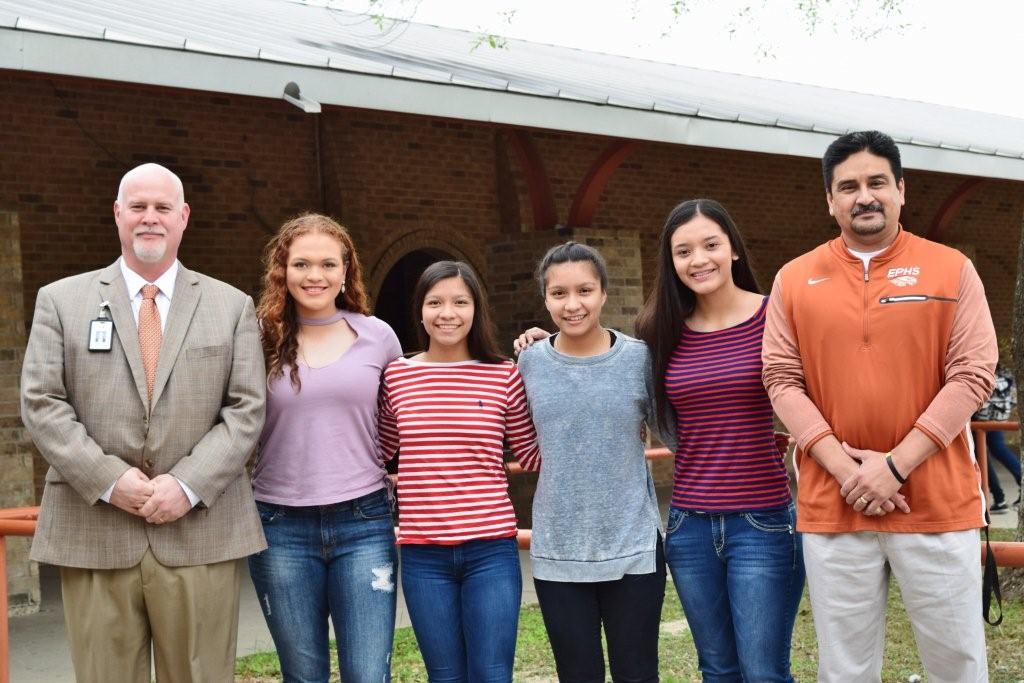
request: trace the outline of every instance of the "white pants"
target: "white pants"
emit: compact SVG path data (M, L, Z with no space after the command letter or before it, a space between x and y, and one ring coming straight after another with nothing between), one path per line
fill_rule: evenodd
M987 662L981 594L980 540L978 530L928 534L858 532L838 534L803 533L804 559L819 650L818 682L827 683L857 683L880 682L884 641L884 629L890 568L896 579L915 635L919 655L931 683L971 683L988 681Z

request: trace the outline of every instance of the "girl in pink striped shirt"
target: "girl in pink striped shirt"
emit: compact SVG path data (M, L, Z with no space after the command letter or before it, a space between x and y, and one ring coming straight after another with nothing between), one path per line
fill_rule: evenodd
M637 334L651 350L655 390L663 431L675 429L677 440L675 479L665 541L665 555L690 628L704 680L791 683L790 660L791 635L804 581L801 546L785 468L773 431L772 407L762 382L761 350L766 310L739 230L723 206L710 198L681 202L668 216L659 240L655 280L647 302L636 323Z
M385 369L380 412L380 439L384 457L391 457L400 446L398 499L402 581L405 599L430 680L459 681L511 681L522 581L516 540L517 530L503 463L503 440L526 470L540 467L534 429L527 409L524 385L515 364L499 355L482 289L473 270L463 262L443 261L431 265L420 278L414 294L414 313L422 320L417 332L424 352L394 361Z

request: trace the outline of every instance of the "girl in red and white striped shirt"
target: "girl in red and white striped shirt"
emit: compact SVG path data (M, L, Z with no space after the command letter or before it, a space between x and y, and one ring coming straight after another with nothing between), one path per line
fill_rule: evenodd
M515 364L498 354L486 303L477 277L465 262L441 261L430 266L421 277L414 294L414 313L422 318L417 332L426 352L393 361L385 370L380 413L380 444L387 459L399 448L399 537L403 592L430 679L511 681L522 582L516 538L516 518L508 493L503 458L504 440L525 469L539 469L539 456L534 429L527 409L524 385Z

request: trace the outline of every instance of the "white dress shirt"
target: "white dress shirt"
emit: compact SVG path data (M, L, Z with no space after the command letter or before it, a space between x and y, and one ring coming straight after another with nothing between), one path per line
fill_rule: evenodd
M153 284L160 288L155 300L159 313L162 332L166 330L166 322L169 312L170 302L173 295L176 278L180 263L176 260L161 276L151 283L129 268L122 257L119 262L122 275L127 287L128 296L131 303L134 320L138 326L139 313L143 299L141 289L148 284Z
M158 278L151 283L128 267L123 257L119 261L121 271L127 290L132 309L134 320L138 326L139 313L143 299L141 289L148 284L155 284L159 290L155 298L155 302L158 309L162 333L166 328L166 323L169 313L171 299L173 295L176 278L180 265L177 260ZM200 501L199 497L186 483L176 479L193 507ZM116 481L100 496L101 500L109 503Z

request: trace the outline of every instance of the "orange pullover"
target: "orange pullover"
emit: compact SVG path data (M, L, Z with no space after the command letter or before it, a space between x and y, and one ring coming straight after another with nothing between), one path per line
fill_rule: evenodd
M985 507L978 468L967 443L966 424L991 393L997 356L996 337L981 281L970 260L956 250L901 231L887 249L871 259L868 273L839 237L791 261L778 272L771 294L763 346L763 380L776 412L797 440L798 530L823 533L862 531L907 532L943 532L983 527ZM806 452L829 433L854 447L886 453L896 446L914 427L928 436L939 448L909 475L901 490L912 511L909 515L897 511L875 518L857 512L840 497L838 482Z

